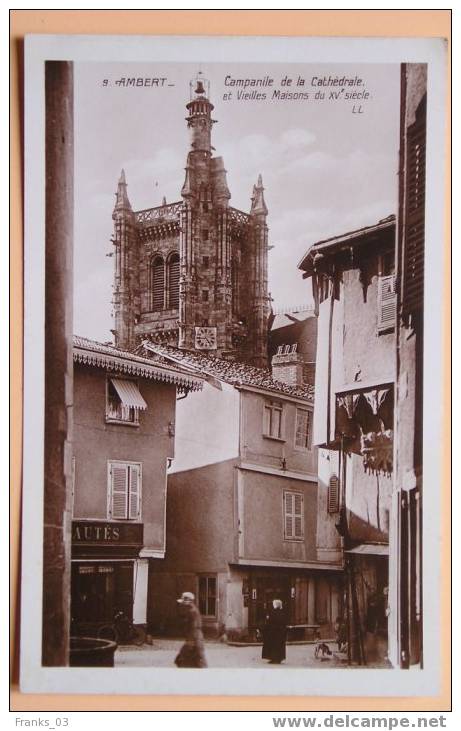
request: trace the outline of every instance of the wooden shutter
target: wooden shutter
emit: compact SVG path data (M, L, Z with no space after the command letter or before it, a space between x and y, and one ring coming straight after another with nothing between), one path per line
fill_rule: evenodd
M164 309L164 299L165 279L164 262L161 257L155 257L151 265L151 284L152 308L155 312Z
M140 469L138 465L129 465L129 519L135 520L139 518L140 514L141 481Z
M395 279L395 275L393 274L386 276L378 277L378 330L386 330L395 327L396 311L396 300Z
M110 489L109 512L109 517L115 519L126 519L128 516L128 507L127 503L128 499L128 466L123 464L112 464L110 467Z
M290 539L302 539L304 536L304 518L303 497L302 493L285 492L284 497L284 511L285 533L285 538Z
M284 497L284 510L285 532L285 538L294 538L294 498L293 493L285 492Z
M331 475L329 482L328 491L328 513L334 513L339 511L339 480L337 475Z
M294 538L300 539L304 537L304 520L303 499L303 495L300 493L294 493Z
M407 129L406 144L405 197L403 256L402 300L402 309L404 316L422 309L424 290L424 252L425 222L426 128L426 96L424 96L417 111L415 122Z
M169 260L168 269L169 279L168 277L169 295L169 309L179 309L179 288L180 270L179 257L177 254L173 254Z

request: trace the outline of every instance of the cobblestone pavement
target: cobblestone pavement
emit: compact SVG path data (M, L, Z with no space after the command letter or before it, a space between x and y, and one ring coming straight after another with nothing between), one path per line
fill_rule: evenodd
M315 650L315 644L287 645L286 651L287 657L282 666L269 664L266 660L261 660L261 646L236 647L217 642L206 641L205 649L208 666L218 668L245 667L243 668L259 667L277 668L284 667L302 667L323 669L340 668L347 668L343 658L337 656L334 643L329 645L334 654L327 659L316 659L314 654ZM115 654L115 666L148 667L174 667L174 659L182 644L182 640L164 639L155 639L152 646L146 645L139 647L120 647ZM369 667L387 667L384 665L373 665Z

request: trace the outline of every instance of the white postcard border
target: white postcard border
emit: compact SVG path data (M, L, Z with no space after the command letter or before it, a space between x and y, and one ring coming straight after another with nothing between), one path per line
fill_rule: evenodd
M269 37L35 36L26 37L25 80L25 142L24 381L24 436L21 619L21 688L23 692L51 693L172 694L190 695L411 696L438 695L441 687L440 598L440 546L441 506L440 502L442 427L443 348L442 335L444 210L445 77L446 43L443 39L370 39ZM44 60L111 62L174 62L195 63L243 61L260 63L270 58L271 62L291 63L428 63L427 191L426 254L424 425L424 523L424 670L369 670L255 669L221 669L183 670L159 668L45 668L41 666L41 627L42 593L44 386L44 214L45 170L44 153Z

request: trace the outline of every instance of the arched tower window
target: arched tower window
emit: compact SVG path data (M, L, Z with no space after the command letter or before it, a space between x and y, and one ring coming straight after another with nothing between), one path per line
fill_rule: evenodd
M179 283L180 273L179 256L177 253L173 253L169 258L168 263L168 309L179 309Z
M157 311L162 310L164 306L165 278L165 270L164 261L161 256L156 256L151 260L150 273L151 301L152 305L152 310Z

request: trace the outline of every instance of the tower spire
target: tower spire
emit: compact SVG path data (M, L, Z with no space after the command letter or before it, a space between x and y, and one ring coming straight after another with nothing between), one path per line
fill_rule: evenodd
M126 181L125 172L122 167L117 189L116 196L115 210L122 209L127 209L131 210L131 205L128 197L127 190L127 185Z
M251 214L260 214L267 215L268 211L264 198L264 190L262 178L261 173L258 177L257 184L253 188L253 194L251 198L252 203L251 208Z

